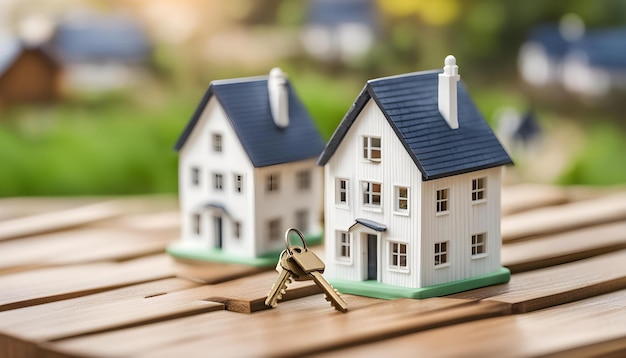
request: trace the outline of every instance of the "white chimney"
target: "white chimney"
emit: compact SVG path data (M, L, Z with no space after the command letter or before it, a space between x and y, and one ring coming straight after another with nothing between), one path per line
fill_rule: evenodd
M275 125L281 128L286 128L289 124L288 94L287 85L287 76L279 67L271 69L268 80L268 87L270 107L271 112Z
M459 127L458 121L457 98L457 83L460 79L460 75L458 73L458 68L455 57L449 54L445 59L444 73L439 74L438 108L440 112L452 130Z

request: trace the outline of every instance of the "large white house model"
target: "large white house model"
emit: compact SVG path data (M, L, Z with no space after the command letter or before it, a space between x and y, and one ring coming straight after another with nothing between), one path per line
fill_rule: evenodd
M321 240L322 230L320 222L322 209L322 169L316 165L316 159L324 148L324 142L311 119L282 71L275 67L269 76L216 81L212 82L193 116L176 144L179 155L179 197L182 216L182 238L167 249L170 254L179 258L241 263L258 266L275 265L278 251L284 246L283 235L286 227L299 227L307 236L308 241Z
M371 80L366 85L328 143L318 162L324 166L326 275L334 286L342 292L383 298L406 297L421 298L441 295L508 281L511 273L500 265L500 210L501 166L513 163L475 106L461 83L455 58L448 55L443 71L427 71Z

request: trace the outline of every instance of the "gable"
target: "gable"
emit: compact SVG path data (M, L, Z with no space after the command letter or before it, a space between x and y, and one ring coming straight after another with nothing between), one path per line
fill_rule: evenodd
M261 167L314 158L320 154L324 147L324 142L307 112L291 85L287 82L289 98L289 126L285 128L280 128L276 126L271 115L266 77L234 80L214 81L209 87L192 118L176 143L176 149L181 150L193 130L210 98L215 97L223 108L231 125L254 166Z
M369 98L373 99L381 110L415 164L420 169L424 181L513 163L486 122L480 114L462 84L458 83L458 111L459 129L451 129L440 113L438 107L438 71L427 71L369 81L350 110L343 119L318 161L320 165L325 165L333 154Z

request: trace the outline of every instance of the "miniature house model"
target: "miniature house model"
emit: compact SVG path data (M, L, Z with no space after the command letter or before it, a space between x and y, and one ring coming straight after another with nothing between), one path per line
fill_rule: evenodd
M342 292L385 298L404 297L422 298L441 295L508 281L511 273L500 265L500 210L501 166L513 163L475 106L461 83L455 58L449 55L445 60L444 71L428 71L370 80L340 124L319 159L319 164L324 166L325 194L325 232L326 274L334 286Z
M322 169L316 165L316 159L324 148L324 142L311 119L282 71L275 67L268 77L261 77L214 81L210 85L195 113L177 142L176 148L179 152L179 193L182 216L182 240L168 247L168 252L176 257L214 261L243 263L260 266L276 264L277 253L284 247L283 234L287 227L298 227L306 234L308 240L321 239L322 230L320 222L322 207Z

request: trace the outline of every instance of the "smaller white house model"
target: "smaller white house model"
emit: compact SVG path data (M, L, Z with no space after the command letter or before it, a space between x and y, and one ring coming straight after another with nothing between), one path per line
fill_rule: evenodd
M325 232L326 274L334 286L342 292L385 298L404 297L422 298L441 295L508 281L511 273L500 265L500 208L501 166L513 163L475 106L461 83L455 58L449 55L445 60L444 71L428 71L370 80L340 124L317 162L324 166L325 194Z
M260 266L276 264L277 253L284 247L283 234L287 227L299 227L307 236L308 241L322 238L322 230L320 222L322 207L322 169L316 165L316 159L324 148L324 142L313 122L282 71L275 67L268 77L260 77L213 81L176 145L179 155L179 197L182 214L182 239L168 248L169 254L181 258L240 263Z

